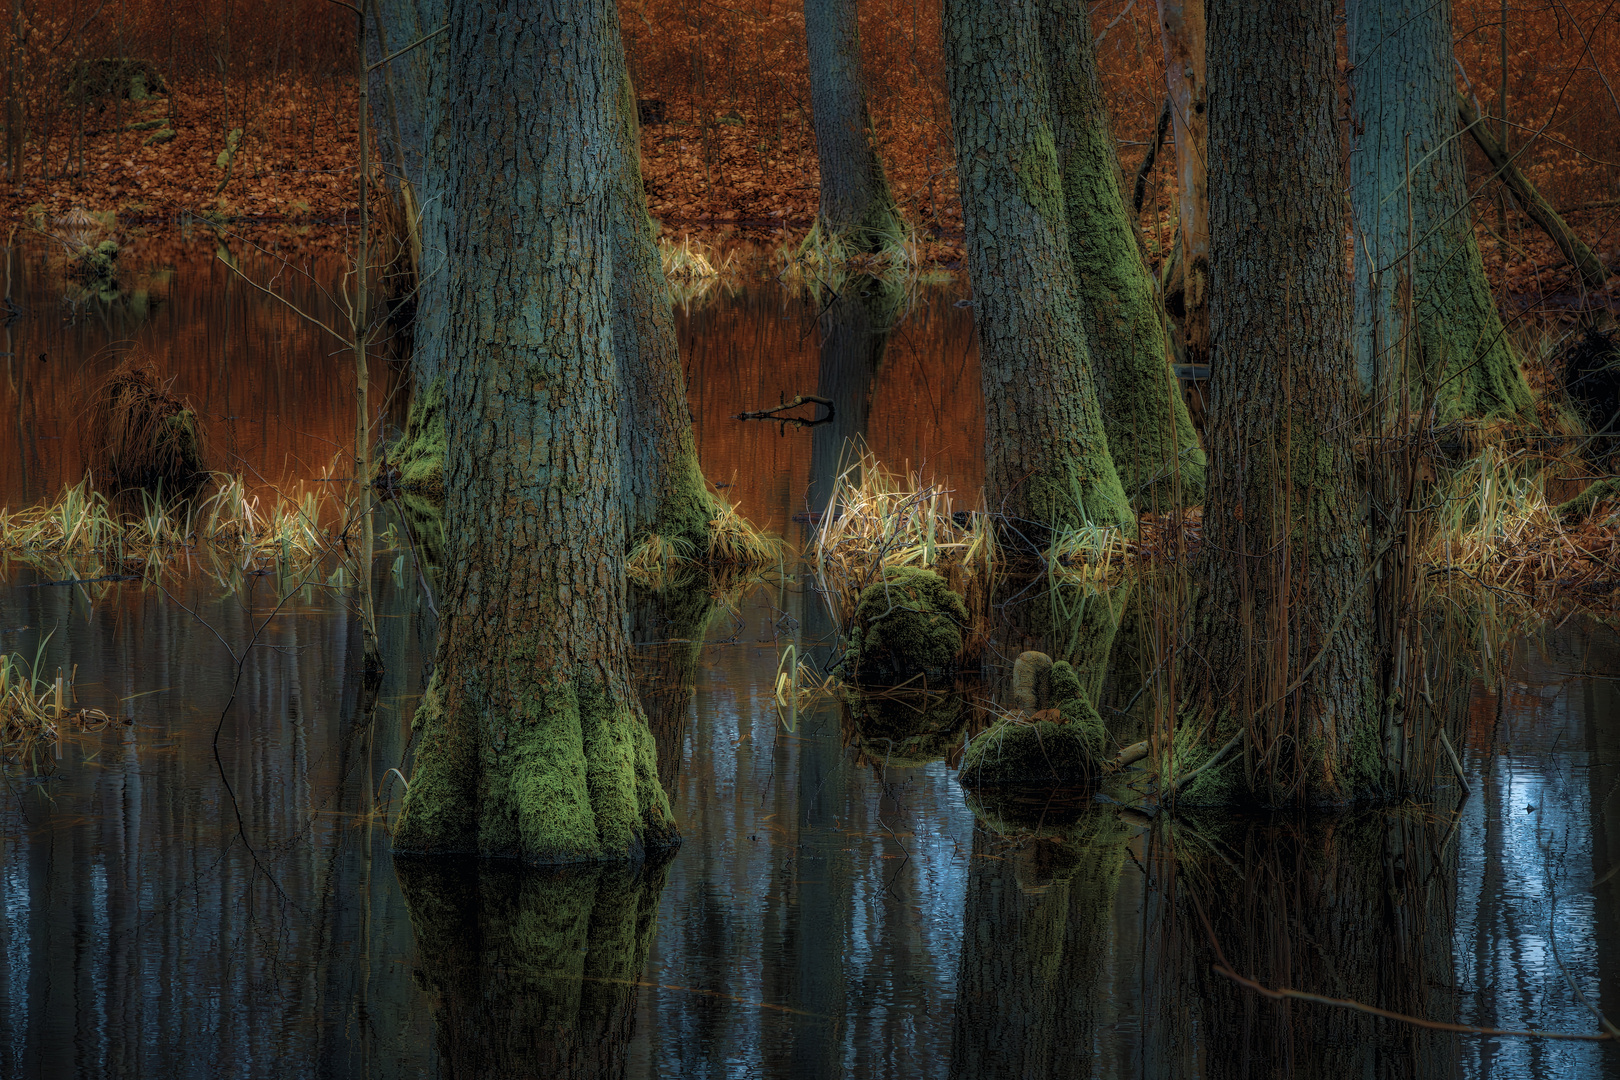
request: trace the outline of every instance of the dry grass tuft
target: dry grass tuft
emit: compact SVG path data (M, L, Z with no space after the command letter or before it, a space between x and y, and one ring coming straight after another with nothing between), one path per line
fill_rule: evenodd
M923 481L916 472L903 477L888 472L867 449L860 448L834 481L832 495L810 544L818 578L839 624L847 627L853 619L860 593L890 567L918 567L935 571L965 600L972 629L964 638L963 655L976 655L983 648L990 603L990 587L996 564L995 542L985 514L955 509L950 490Z
M735 573L748 574L780 567L785 559L785 545L782 540L766 535L740 514L722 494L710 493L717 506L717 514L709 523L709 544L707 559L710 566L725 568Z
M1511 598L1515 604L1544 612L1556 606L1587 605L1620 593L1620 502L1600 503L1576 525L1561 518L1558 504L1547 497L1547 469L1536 459L1488 447L1477 459L1455 473L1446 492L1426 565L1429 578L1470 582Z
M163 382L149 365L131 360L118 367L101 387L91 408L86 458L97 475L117 494L138 489L170 497L190 495L198 490L210 475L203 435L194 410L170 390L173 381Z

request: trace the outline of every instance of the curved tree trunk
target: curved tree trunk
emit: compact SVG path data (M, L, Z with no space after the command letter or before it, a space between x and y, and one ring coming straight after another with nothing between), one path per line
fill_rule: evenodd
M1094 41L1085 8L1060 0L1040 0L1041 35L1045 48L1054 138L1065 198L1068 250L1075 269L1081 312L1107 438L1122 484L1139 510L1173 502L1178 482L1183 502L1202 501L1206 460L1169 362L1163 312L1126 206L1116 149L1096 65Z
M1491 294L1473 229L1454 87L1451 5L1448 0L1416 5L1395 0L1358 0L1350 5L1349 45L1352 68L1352 112L1355 147L1350 159L1355 235L1355 349L1363 388L1377 396L1379 418L1418 411L1433 394L1439 420L1532 414L1531 395Z
M1210 356L1209 294L1210 214L1207 182L1208 136L1205 0L1159 0L1160 26L1175 139L1182 283L1182 332L1188 364L1207 364Z
M450 14L451 100L458 102L447 172L453 277L446 382L448 565L436 672L416 716L419 742L414 772L394 839L401 851L513 856L539 862L632 857L676 840L667 801L657 781L653 742L629 683L619 431L619 374L611 336L613 248L610 226L617 164L619 57L610 0L491 0L455 6Z
M1092 376L1073 266L1068 253L1068 231L1036 14L1029 0L1007 5L987 0L946 0L944 30L952 116L986 411L986 501L989 512L1004 516L1008 538L1023 548L1044 549L1054 532L1084 524L1115 526L1134 532L1134 519L1109 451Z
M805 0L804 7L812 108L820 174L820 207L811 241L835 241L856 252L874 252L900 236L901 223L883 167L870 138L871 124L861 68L857 0Z
M1203 801L1241 800L1339 802L1365 791L1377 762L1365 569L1367 556L1352 447L1356 426L1355 375L1347 343L1349 297L1345 271L1332 0L1291 0L1267 5L1224 3L1209 6L1210 86L1211 325L1214 348L1207 432L1211 461L1192 652L1201 715L1217 714L1216 747L1243 733L1241 750L1198 777L1183 797ZM1199 749L1179 763L1183 769L1208 757Z
M708 556L709 523L717 512L699 465L668 289L648 212L640 167L640 142L636 100L624 58L615 9L613 62L618 68L617 118L619 133L612 227L613 249L613 343L621 380L621 439L628 542L632 545L650 534L689 545L695 558Z

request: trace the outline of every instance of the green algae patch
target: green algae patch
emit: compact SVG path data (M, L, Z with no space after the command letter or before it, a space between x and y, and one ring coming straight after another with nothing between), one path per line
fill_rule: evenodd
M861 685L898 685L913 680L942 679L954 671L969 620L965 604L939 574L913 566L884 568L882 579L862 591L856 605L846 666Z

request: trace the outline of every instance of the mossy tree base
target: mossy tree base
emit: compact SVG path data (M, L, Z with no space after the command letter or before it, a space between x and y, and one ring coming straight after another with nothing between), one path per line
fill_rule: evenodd
M395 850L403 853L460 854L515 858L539 864L640 858L679 843L668 801L658 780L655 746L639 707L609 695L603 686L584 680L540 690L508 715L464 707L470 686L460 688L463 707L448 716L444 675L437 670L415 715L418 745L416 765L394 835Z
M442 377L423 387L416 387L410 403L404 436L386 457L386 466L397 471L396 486L412 495L442 501L445 495L444 472L446 450L444 414L444 381Z

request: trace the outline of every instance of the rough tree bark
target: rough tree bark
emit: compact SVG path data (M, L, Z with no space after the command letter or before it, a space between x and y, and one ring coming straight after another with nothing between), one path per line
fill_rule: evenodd
M858 29L857 0L804 0L812 108L820 175L820 204L815 228L806 243L835 242L857 252L874 252L901 235L901 221L879 157L870 139L871 121L865 94Z
M1185 503L1198 503L1203 497L1205 457L1170 365L1163 312L1127 209L1115 145L1096 65L1094 40L1085 8L1062 0L1040 0L1040 32L1044 44L1053 134L1065 198L1068 251L1074 265L1081 312L1107 438L1122 484L1138 509L1170 504L1178 481Z
M1191 670L1199 672L1189 733L1212 715L1218 720L1204 747L1184 747L1178 768L1196 767L1235 738L1234 752L1196 777L1183 799L1338 803L1365 792L1377 772L1364 531L1352 449L1357 403L1355 371L1348 346L1348 285L1345 268L1332 0L1290 0L1265 6L1228 2L1209 5L1212 381L1207 433L1211 462L1203 546L1195 569L1201 592L1194 616Z
M1451 6L1449 0L1414 5L1403 0L1357 0L1350 5L1349 35L1354 151L1350 156L1355 245L1355 350L1363 388L1374 395L1383 416L1418 409L1432 392L1439 420L1527 415L1533 410L1530 392L1492 297L1473 229L1454 87ZM1400 409L1403 388L1411 400L1407 410Z
M1134 531L1134 518L1111 457L1098 406L1073 267L1036 12L1030 0L1005 5L984 0L946 0L944 32L953 126L986 410L986 503L990 512L1004 516L1009 535L1036 549L1046 547L1055 531L1088 523Z
M1207 184L1208 138L1205 0L1159 0L1160 26L1175 139L1182 280L1182 332L1188 364L1207 364L1210 355L1209 302L1210 215Z
M699 560L708 555L709 524L718 511L700 469L667 284L648 211L640 167L640 142L636 100L623 54L615 10L613 61L618 70L616 169L612 227L613 251L613 343L621 381L621 445L628 542L632 545L650 534L687 544Z
M448 563L437 664L416 718L419 750L394 842L401 852L468 852L546 862L631 857L676 841L668 803L657 781L653 741L629 683L619 431L620 379L611 335L613 244L610 228L617 165L619 68L611 0L488 0L455 5L450 14L450 99L456 102L447 168L452 280L445 386Z

